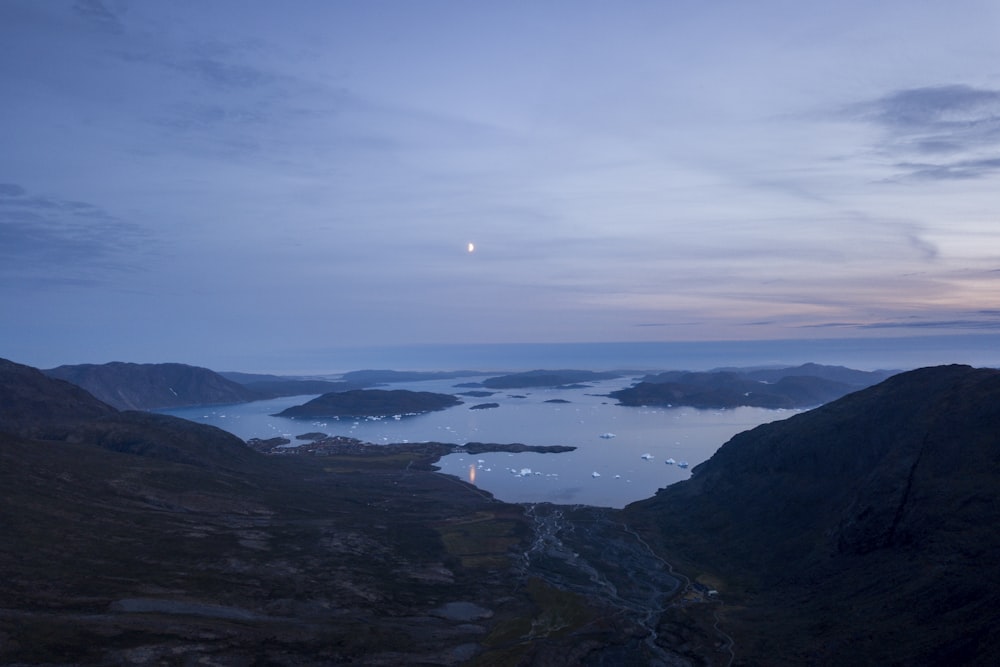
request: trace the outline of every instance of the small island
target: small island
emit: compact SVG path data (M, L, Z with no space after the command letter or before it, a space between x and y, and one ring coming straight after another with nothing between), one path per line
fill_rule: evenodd
M463 403L455 395L430 392L417 392L406 390L361 389L342 392L335 392L322 395L301 405L288 408L274 416L297 418L381 417L400 415L412 415L443 410Z

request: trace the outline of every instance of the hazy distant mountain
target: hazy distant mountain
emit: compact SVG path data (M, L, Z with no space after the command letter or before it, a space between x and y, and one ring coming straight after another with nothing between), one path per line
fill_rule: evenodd
M232 372L221 372L218 374L229 380L239 383L262 397L272 398L276 397L318 394L364 388L372 383L322 380L313 378Z
M430 392L417 392L405 390L390 390L368 389L325 394L301 405L289 407L277 415L287 417L377 417L413 414L442 410L463 403L455 395Z
M743 373L752 379L770 382L775 382L783 378L807 376L820 378L861 388L874 385L898 373L898 370L885 370L865 371L839 366L824 365L812 363L808 363L792 367L747 370Z
M503 389L541 387L555 387L608 379L619 377L617 373L587 371L588 370L535 370L488 378L482 382L482 386L494 389Z
M875 384L892 375L895 371L881 371L867 372L842 367L806 364L801 366L777 369L757 369L747 370L731 369L703 372L671 371L643 377L635 386L609 393L623 405L634 406L687 406L706 409L745 406L772 408L812 407L841 397L856 390Z
M105 364L66 365L43 371L46 375L71 382L85 389L99 399L117 408L144 410L200 405L241 403L261 399L262 395L240 384L227 379L209 369L176 363L146 364L113 362Z
M467 377L484 374L480 371L469 370L449 371L407 371L367 369L348 372L341 376L342 381L367 385L401 382L409 382Z
M736 435L709 460L695 468L691 479L663 489L653 498L626 508L627 519L650 527L669 552L681 554L741 610L726 611L727 623L747 664L997 664L1000 659L1000 561L996 557L1000 539L1000 371L949 365L904 373L819 408Z

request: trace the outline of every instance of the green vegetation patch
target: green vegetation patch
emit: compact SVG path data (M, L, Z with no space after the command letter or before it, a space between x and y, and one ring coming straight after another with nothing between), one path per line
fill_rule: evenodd
M521 541L521 524L516 520L497 517L493 512L482 512L437 524L436 528L449 555L459 558L463 567L478 569L490 569L503 568L509 566L509 551Z

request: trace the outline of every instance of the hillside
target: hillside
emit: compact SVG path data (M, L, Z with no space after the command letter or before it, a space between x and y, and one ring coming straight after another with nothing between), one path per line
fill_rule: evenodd
M119 409L147 410L201 405L241 403L261 399L262 395L208 369L176 363L146 364L113 362L105 364L65 365L43 371L49 376L71 382L85 389L99 399Z
M691 479L663 489L653 498L630 505L624 513L675 557L680 557L739 606L725 613L725 627L735 636L741 657L751 664L995 664L1000 657L1000 632L996 623L1000 606L1000 564L994 557L1000 542L1000 371L950 365L904 373L822 407L736 435L708 461L694 468Z

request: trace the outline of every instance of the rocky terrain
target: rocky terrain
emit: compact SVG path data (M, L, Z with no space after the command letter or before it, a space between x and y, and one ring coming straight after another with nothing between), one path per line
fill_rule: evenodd
M106 403L119 409L146 410L200 405L241 403L266 397L242 385L227 379L208 369L176 363L144 364L113 362L105 364L66 365L44 371L47 375L74 383Z
M367 390L354 390L325 394L298 406L293 406L282 411L276 416L304 418L365 417L382 417L398 415L411 415L441 410L463 403L455 395L430 392L418 392L406 390L391 390L369 389Z
M635 386L609 393L623 406L687 406L704 409L733 408L743 406L770 408L789 408L814 407L877 383L892 375L894 371L880 371L866 372L847 368L807 364L802 366L779 369L730 369L706 372L672 371L645 376Z

